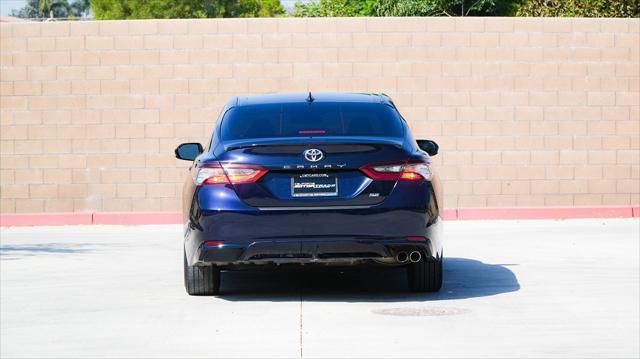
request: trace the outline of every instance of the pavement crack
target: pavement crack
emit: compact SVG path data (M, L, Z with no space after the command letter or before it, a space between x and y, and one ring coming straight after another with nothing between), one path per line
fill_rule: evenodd
M298 278L299 300L299 342L300 354L300 358L303 358L303 283L302 279L299 275Z
M300 294L300 303L299 310L300 308L299 321L299 340L300 354L300 358L303 358L303 323L302 304L302 294Z

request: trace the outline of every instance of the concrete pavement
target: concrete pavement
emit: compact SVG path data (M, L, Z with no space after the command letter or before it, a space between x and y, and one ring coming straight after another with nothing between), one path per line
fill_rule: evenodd
M181 226L104 226L0 228L0 357L441 357L639 357L639 255L640 222L636 219L532 221L457 221L445 223L445 283L440 294L406 293L404 271L391 269L295 268L224 273L221 297L188 297L183 290L182 277Z

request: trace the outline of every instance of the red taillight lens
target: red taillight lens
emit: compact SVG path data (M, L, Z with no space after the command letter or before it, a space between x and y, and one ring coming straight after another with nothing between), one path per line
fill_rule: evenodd
M229 181L222 167L203 167L198 169L196 181L197 184L228 184Z
M250 183L255 182L268 172L266 170L256 166L247 167L243 166L223 166L223 168L226 173L227 177L232 184L245 183Z
M428 163L411 163L407 164L399 164L377 165L365 166L360 170L373 180L402 180L406 181L431 180L431 172Z
M376 180L397 180L402 173L404 166L403 164L394 164L390 165L380 165L368 166L361 168L361 171L365 173L369 178Z
M199 169L195 180L196 184L229 184L252 183L257 181L267 173L267 170L261 167L253 165L227 164L207 164Z
M410 236L406 238L408 239L406 240L411 241L426 241L426 238L422 236Z

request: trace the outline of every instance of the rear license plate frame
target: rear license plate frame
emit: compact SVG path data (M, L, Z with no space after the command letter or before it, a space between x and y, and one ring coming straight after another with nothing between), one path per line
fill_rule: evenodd
M332 197L338 197L338 178L335 174L325 173L303 173L301 174L295 174L291 176L291 196L297 198Z

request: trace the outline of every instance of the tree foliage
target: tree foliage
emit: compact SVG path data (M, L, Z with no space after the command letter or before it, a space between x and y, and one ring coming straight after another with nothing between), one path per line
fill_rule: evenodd
M89 0L96 19L150 19L173 18L206 18L229 17L270 17L284 14L284 9L280 4L279 0Z
M38 9L39 5L39 0L28 0L25 6L18 10L13 10L9 15L14 17L25 18L34 18L41 17Z
M299 17L340 17L363 16L514 16L579 17L640 17L640 9L639 0L313 0L295 3L292 15ZM205 18L228 17L271 17L284 15L285 11L279 0L27 0L26 4L21 10L13 10L10 16L25 18L47 18L51 14L56 18L87 17L92 10L96 19L140 19L163 18Z
M570 16L595 17L638 17L638 0L361 0L313 0L307 3L296 2L293 14L295 16L440 16Z
M514 12L514 6L518 3L513 0L378 0L375 9L375 16L508 16Z
M374 7L379 0L320 0L306 3L298 2L295 5L293 12L293 16L300 17L341 17L364 16L372 16L374 12Z
M261 0L261 8L259 12L259 17L271 17L283 15L285 14L285 9L281 4L280 0Z
M51 7L52 3L51 0L40 0L38 5L38 9L41 14L46 14L51 12L52 11Z
M28 0L24 7L18 10L13 10L10 14L10 16L25 18L48 18L52 12L54 18L73 18L88 17L90 10L89 0L76 0L70 3L66 0Z
M518 8L517 16L562 17L640 17L640 6L637 0L525 0L523 4Z

